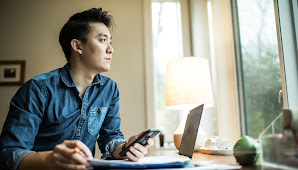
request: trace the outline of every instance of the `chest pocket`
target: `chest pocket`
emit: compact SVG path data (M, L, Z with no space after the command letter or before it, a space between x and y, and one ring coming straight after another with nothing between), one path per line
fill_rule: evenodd
M92 135L97 135L102 125L108 110L108 107L91 107L90 110L90 115L88 121L88 132Z

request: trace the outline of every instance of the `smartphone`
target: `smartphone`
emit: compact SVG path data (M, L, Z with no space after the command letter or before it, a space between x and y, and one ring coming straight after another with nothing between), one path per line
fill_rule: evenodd
M120 152L119 155L121 156L125 156L127 151L129 151L129 148L136 143L138 143L144 146L147 142L148 137L149 138L152 138L156 136L156 135L161 131L156 129L152 130L154 129L150 129L148 130L133 142L127 147Z

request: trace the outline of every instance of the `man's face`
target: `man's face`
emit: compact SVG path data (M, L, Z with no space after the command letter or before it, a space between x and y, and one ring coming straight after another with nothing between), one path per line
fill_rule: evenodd
M109 71L112 58L112 54L114 50L111 45L112 38L108 29L105 24L98 22L91 22L89 24L91 28L91 32L87 35L88 39L87 42L81 44L81 47L80 45L82 51L81 60L82 63L88 70L97 74L98 73Z

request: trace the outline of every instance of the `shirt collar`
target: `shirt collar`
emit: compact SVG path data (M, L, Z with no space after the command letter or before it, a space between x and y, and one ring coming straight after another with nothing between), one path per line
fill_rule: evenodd
M98 84L103 85L102 76L101 74L98 74L94 77L92 85L93 84Z
M74 87L76 86L74 81L70 72L70 67L68 62L61 70L60 74L61 76L62 81L69 87ZM92 85L94 84L98 84L103 85L102 76L101 74L98 74L94 77Z

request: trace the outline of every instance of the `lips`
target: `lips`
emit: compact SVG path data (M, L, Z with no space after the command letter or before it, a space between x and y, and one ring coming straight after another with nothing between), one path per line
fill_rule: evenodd
M106 61L111 62L111 58L105 58Z

